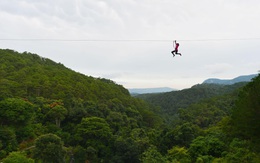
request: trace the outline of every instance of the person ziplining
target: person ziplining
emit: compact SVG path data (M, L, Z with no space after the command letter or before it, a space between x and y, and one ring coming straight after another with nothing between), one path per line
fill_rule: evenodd
M173 43L174 50L170 52L173 54L173 58L175 55L179 55L182 56L181 53L178 53L179 43L176 42L176 39Z

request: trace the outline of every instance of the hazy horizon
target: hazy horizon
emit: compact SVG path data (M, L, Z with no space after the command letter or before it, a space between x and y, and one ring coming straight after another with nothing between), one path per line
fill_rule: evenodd
M90 76L110 79L127 88L166 87L178 89L184 89L203 82L206 78L232 78L246 74L255 74L260 68L260 51L259 47L260 41L260 1L214 0L209 1L203 0L192 1L188 0L165 0L161 1L129 0L122 1L110 0L66 0L62 1L52 0L41 1L21 0L14 0L10 1L0 1L0 23L1 27L0 36L0 49L11 49L21 52L27 51L63 64L77 72ZM171 53L173 49L173 40L177 40L180 44L179 51L183 55L173 57Z

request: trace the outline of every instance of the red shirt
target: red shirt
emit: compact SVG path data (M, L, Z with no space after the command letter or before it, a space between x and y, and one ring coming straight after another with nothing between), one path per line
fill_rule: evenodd
M180 43L176 43L175 49L178 50L179 44Z

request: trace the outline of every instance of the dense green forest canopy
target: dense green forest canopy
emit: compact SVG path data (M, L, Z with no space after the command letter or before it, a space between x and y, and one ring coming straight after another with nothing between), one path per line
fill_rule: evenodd
M231 93L241 87L245 86L247 82L242 82L235 84L231 85L211 84L199 84L195 85L188 89L186 89L164 93L152 94L142 94L135 97L137 97L142 99L156 106L158 106L162 108L162 112L172 115L176 114L179 108L184 108L194 103L196 103L202 100L211 98L217 96L225 95L226 94Z
M0 73L1 75L1 97L10 97L15 96L20 97L37 96L50 98L55 99L60 99L64 100L74 98L80 98L86 100L96 101L108 100L108 98L123 98L129 95L128 91L121 86L116 84L112 81L108 79L95 78L81 74L67 68L60 63L56 63L49 59L40 57L36 54L33 54L25 52L21 54L17 52L10 50L0 50L1 58L0 57L1 69Z
M128 162L135 163L144 162L148 163L153 162L259 162L259 156L260 150L259 143L260 76L256 77L251 83L241 83L229 86L217 85L196 85L191 88L175 92L153 95L146 95L139 98L131 97L128 91L122 86L108 79L96 78L75 72L61 64L28 52L20 53L13 50L0 50L0 162L83 162L108 162L119 163Z

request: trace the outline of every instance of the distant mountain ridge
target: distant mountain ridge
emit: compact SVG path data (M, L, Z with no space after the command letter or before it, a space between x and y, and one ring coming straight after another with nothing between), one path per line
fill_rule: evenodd
M175 90L177 90L172 88L166 87L159 87L157 88L138 88L128 89L131 95L132 94L140 94L155 93L159 93L170 92Z
M250 82L253 78L257 76L259 74L253 74L249 75L245 75L239 76L233 79L222 79L214 78L210 78L204 81L202 84L215 84L230 85L241 82Z
M228 85L232 85L241 82L249 82L255 77L259 75L257 74L252 74L250 75L242 75L232 79L225 79L211 78L204 80L202 84L213 84ZM158 87L156 88L134 88L128 89L129 93L132 95L146 94L155 93L164 93L173 91L177 91L177 89L175 89L168 87Z

